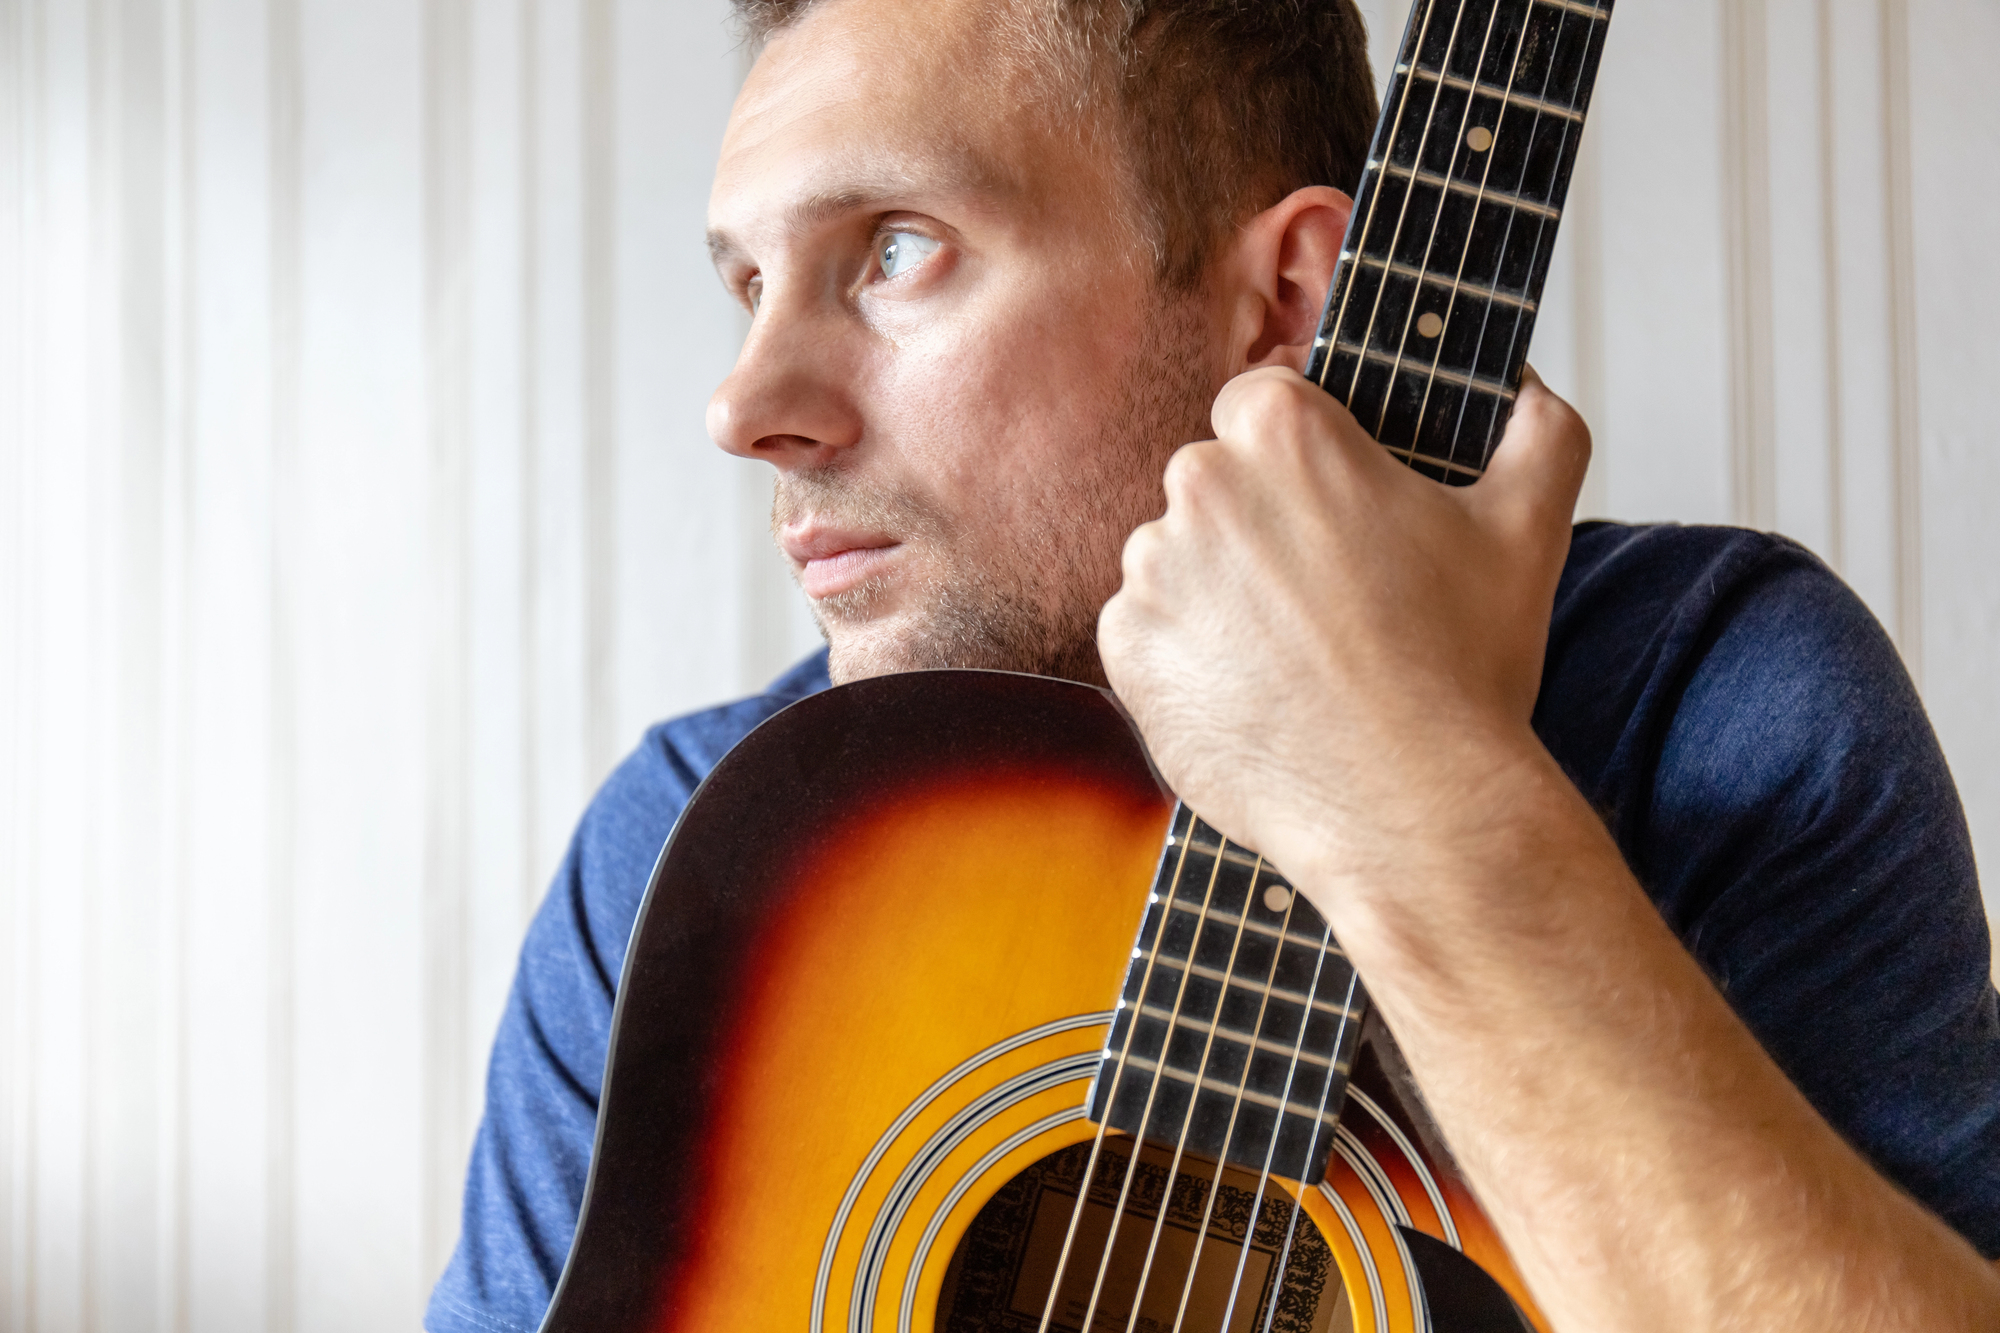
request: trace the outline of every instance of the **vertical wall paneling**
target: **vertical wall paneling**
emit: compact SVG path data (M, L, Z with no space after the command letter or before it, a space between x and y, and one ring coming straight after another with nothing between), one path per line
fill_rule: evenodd
M172 0L161 11L162 234L160 568L158 821L142 834L156 839L158 864L156 1023L158 1075L154 1083L156 1176L151 1318L131 1320L130 1327L176 1333L188 1330L188 1086L187 1075L189 894L187 825L190 808L190 660L189 621L191 462L195 245L192 208L194 185L195 0ZM130 1273L106 1273L112 1282L131 1281Z
M1725 247L1728 286L1729 382L1732 470L1731 512L1738 523L1768 529L1776 522L1776 488L1771 367L1774 353L1771 300L1771 182L1767 99L1769 60L1766 38L1766 0L1734 0L1721 6L1724 98L1718 147L1724 175Z
M470 677L471 327L472 15L469 0L427 0L424 11L424 240L429 569L425 843L423 1111L422 1272L441 1270L458 1229L453 1184L462 1179L471 1108L464 1076L467 998Z
M612 0L581 0L580 67L581 119L578 149L582 167L582 283L586 580L587 771L593 782L605 775L628 741L618 735L616 723L617 582L615 554L618 542L617 487L619 358L617 348L617 179L618 141L615 7Z
M28 1328L34 1293L33 1164L34 926L37 893L32 854L34 755L31 742L34 684L32 657L30 492L34 319L28 245L38 239L30 201L38 197L31 156L42 141L33 7L25 0L5 0L0 5L0 829L9 834L0 844L0 1075L0 1245L0 1318L11 1328Z
M544 886L546 868L536 846L532 745L537 697L533 667L533 448L535 381L530 353L534 293L531 194L533 50L526 38L534 0L468 6L470 120L467 224L468 536L467 787L464 1025L454 1067L465 1115L455 1132L466 1136L480 1104L483 1051L505 994L522 926ZM456 1189L428 1203L441 1234L456 1231ZM441 1143L428 1169L443 1179L454 1170ZM443 1056L441 1033L432 1042Z
M34 1030L27 1078L32 1134L30 1245L35 1267L28 1326L81 1324L85 1316L89 1130L86 1044L91 1025L83 986L93 867L86 855L93 703L103 675L94 669L92 575L96 572L90 490L99 466L91 402L112 372L95 363L92 333L103 325L94 306L104 275L92 275L93 248L90 102L90 14L83 6L33 6L42 143L33 163L35 271L26 303L36 324L29 396L31 437L50 446L37 451L23 527L33 545L36 584L27 636L34 664L35 713L26 739L37 772L30 807L30 875L62 884L61 894L39 894L33 921L28 1002Z
M159 1041L157 1000L160 860L157 843L160 744L161 514L165 300L163 15L156 5L96 0L90 11L91 300L89 344L97 385L91 395L92 669L93 714L88 759L93 781L85 800L93 822L123 831L123 837L88 836L84 850L85 930L81 951L85 1013L88 1212L84 1245L83 1320L93 1328L142 1326L155 1311L156 1142L152 1133Z
M1774 0L1767 4L1767 70L1762 97L1766 174L1761 193L1767 210L1768 380L1774 492L1768 523L1806 543L1837 569L1844 564L1840 457L1841 425L1836 392L1840 370L1836 217L1831 207L1837 158L1827 119L1832 92L1827 7L1825 0Z
M288 857L282 854L290 775L277 637L284 602L277 457L290 440L297 356L289 301L274 276L274 253L296 250L296 223L281 226L280 188L297 150L280 150L272 63L295 62L296 42L269 0L191 0L186 9L185 159L182 396L176 562L181 578L175 791L183 948L180 965L176 1150L181 1234L176 1243L176 1328L248 1333L268 1327L276 1256L290 1252L284 1190L286 979Z
M1925 697L1964 797L1985 876L1990 914L2000 903L2000 701L1993 673L2000 651L2000 530L1993 513L2000 491L2000 448L1989 389L2000 360L2000 328L1991 315L2000 305L2000 270L1993 253L1994 185L1986 164L2000 147L2000 83L1992 75L1993 54L2000 49L2000 9L1982 0L1926 0L1907 7L1910 188L1914 378L1922 478L1921 517Z
M1908 0L1880 0L1880 40L1883 88L1884 179L1880 207L1886 212L1892 449L1894 454L1895 602L1894 633L1910 671L1920 684L1924 678L1921 471L1917 397L1915 312L1910 117L1910 68Z
M295 1203L298 1102L293 1049L297 1033L297 963L299 684L302 554L300 547L304 356L303 304L306 78L303 0L268 0L266 81L269 132L268 297L269 304L268 539L267 741L265 965L264 1170L262 1247L263 1324L272 1333L293 1333L298 1224Z

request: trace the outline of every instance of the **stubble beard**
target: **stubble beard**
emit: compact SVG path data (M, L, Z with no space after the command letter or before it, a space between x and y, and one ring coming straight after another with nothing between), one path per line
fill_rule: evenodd
M1183 443L1204 434L1214 389L1208 369L1206 331L1198 301L1160 297L1092 439L1075 441L1075 465L1042 489L1029 520L1006 533L1004 546L982 553L969 550L951 519L912 491L872 489L836 465L779 476L774 495L773 532L797 514L824 510L867 530L890 532L939 556L932 566L900 580L872 579L813 603L812 614L830 649L830 673L836 683L894 672L938 668L974 668L1025 672L1101 684L1105 680L1095 641L1099 610L1119 584L1119 558L1130 531L1164 511L1161 476L1168 457ZM893 599L903 604L893 634L875 624Z

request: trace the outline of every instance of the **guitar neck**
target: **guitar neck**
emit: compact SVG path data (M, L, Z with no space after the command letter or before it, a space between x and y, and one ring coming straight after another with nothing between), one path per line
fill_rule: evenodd
M1518 388L1599 62L1613 0L1415 0L1306 374L1343 402L1383 445L1425 474L1454 485L1476 481L1504 430Z

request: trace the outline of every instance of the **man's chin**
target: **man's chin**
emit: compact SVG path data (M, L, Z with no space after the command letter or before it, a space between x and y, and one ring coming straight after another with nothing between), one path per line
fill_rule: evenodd
M1050 635L1043 627L1017 622L971 623L960 617L883 616L860 623L840 623L822 614L820 624L829 646L830 676L838 684L894 673L931 669L962 668L1023 672L1104 684L1102 668L1092 637Z

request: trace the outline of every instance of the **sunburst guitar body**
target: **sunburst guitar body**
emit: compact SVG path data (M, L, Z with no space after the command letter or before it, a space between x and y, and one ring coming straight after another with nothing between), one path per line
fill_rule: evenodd
M546 1333L692 1333L727 1329L910 1333L1061 1329L1404 1333L1521 1329L1540 1321L1494 1234L1375 1043L1352 1041L1365 1002L1349 980L1297 979L1324 926L1269 868L1222 846L1191 875L1204 827L1177 811L1123 712L1101 690L1030 676L949 670L884 677L816 694L773 717L729 753L687 807L654 873L625 961L587 1198ZM1289 1100L1324 1166L1287 1177L1275 1108ZM1119 1086L1151 1092L1147 1133L1104 1103ZM1298 1070L1324 1070L1337 1048L1343 1072L1302 1093ZM1295 1056L1289 1091L1250 1057L1259 1045L1273 1069ZM1219 1152L1218 1111L1229 1105L1235 1142ZM1199 1052L1166 1031L1168 1018L1207 1041ZM1330 1047L1312 1020L1341 1011ZM1202 978L1234 970L1241 996ZM1176 874L1187 906L1167 905Z

